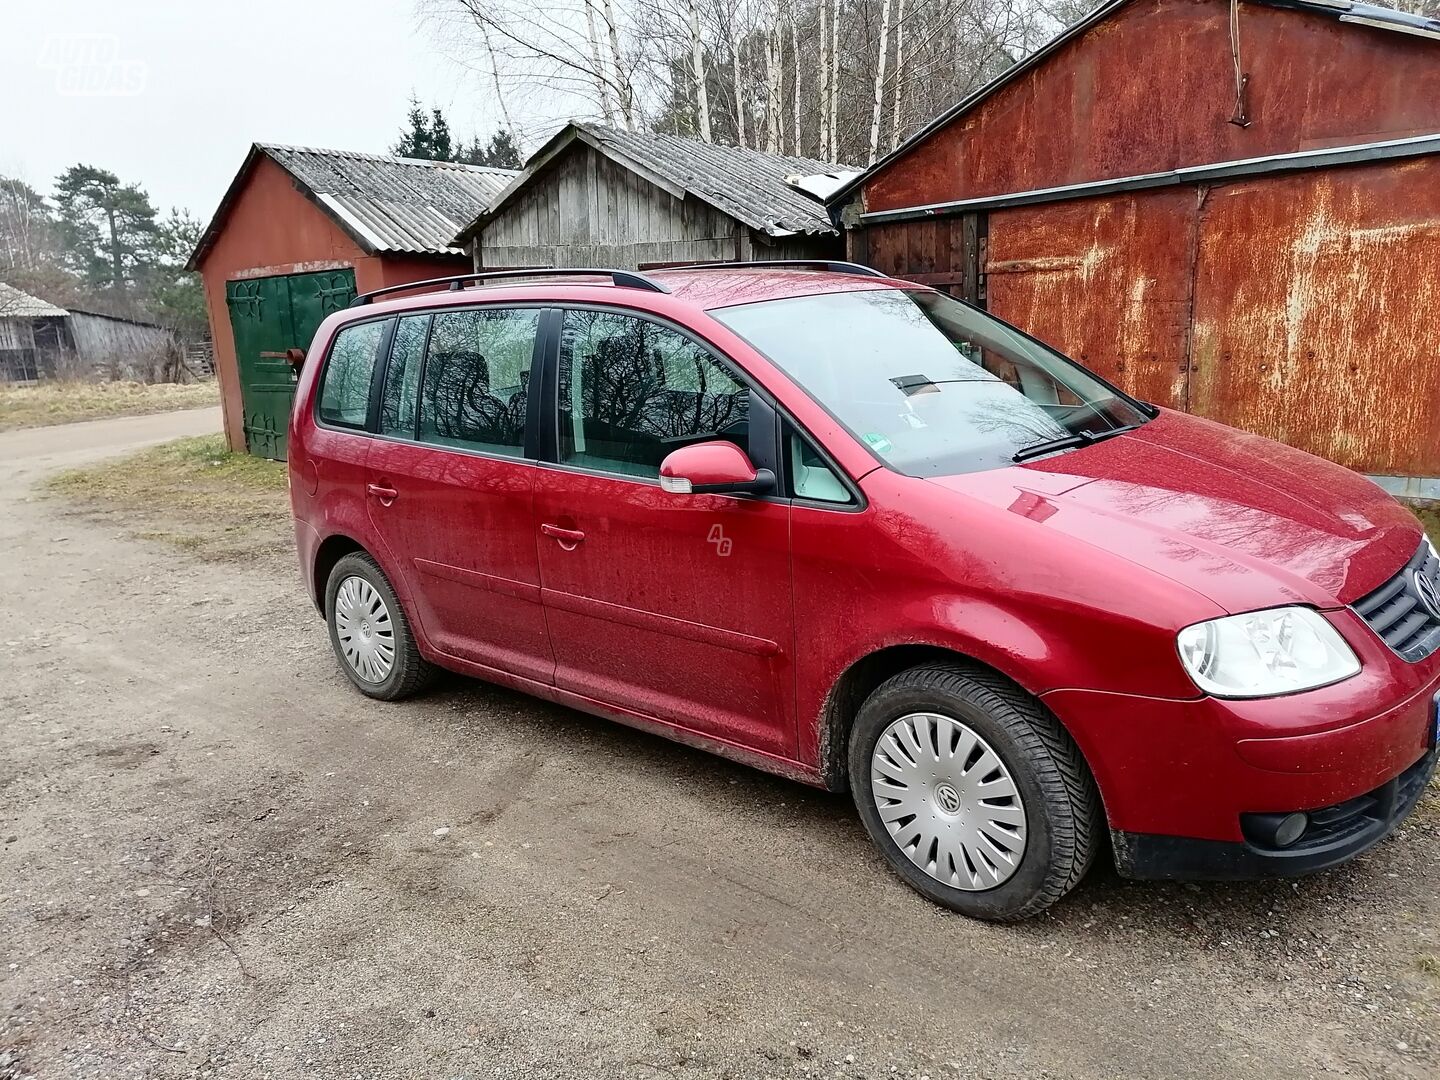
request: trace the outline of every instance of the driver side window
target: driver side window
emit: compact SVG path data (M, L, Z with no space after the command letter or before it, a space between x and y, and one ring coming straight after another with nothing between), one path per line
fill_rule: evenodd
M560 461L582 467L643 477L658 477L660 463L673 449L721 437L748 449L748 387L733 377L713 355L689 337L655 322L615 312L568 309L563 315L559 361L559 411Z

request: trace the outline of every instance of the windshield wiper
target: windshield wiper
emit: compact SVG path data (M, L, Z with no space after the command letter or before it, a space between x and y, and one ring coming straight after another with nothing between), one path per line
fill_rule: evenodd
M1131 424L1095 432L1084 431L1035 444L1018 450L1011 459L1017 463L1050 453L1089 445L1136 429L1141 425Z

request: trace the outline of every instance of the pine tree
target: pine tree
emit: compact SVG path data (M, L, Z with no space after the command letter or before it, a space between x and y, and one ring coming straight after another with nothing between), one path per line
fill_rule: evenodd
M402 129L399 141L391 147L391 153L397 156L420 159L432 159L434 155L432 149L432 128L418 100L412 96L407 117L407 126ZM440 115L438 108L435 113L437 120Z
M107 287L117 294L132 291L159 258L160 231L155 209L146 193L135 184L123 185L114 173L78 163L57 178L54 198L59 211L59 225L67 264L93 285Z
M429 131L430 139L430 159L440 161L451 161L458 160L452 141L449 127L441 109L434 107Z
M507 130L500 129L492 137L483 160L477 163L494 167L503 168L519 169L522 165L521 155L511 133ZM478 146L478 137L475 144Z

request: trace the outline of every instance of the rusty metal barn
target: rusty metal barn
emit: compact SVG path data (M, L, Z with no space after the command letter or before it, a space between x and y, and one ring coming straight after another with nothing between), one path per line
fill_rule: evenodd
M945 287L1058 346L1140 397L1273 437L1371 475L1395 493L1440 497L1440 22L1344 0L1113 0L922 130L835 196L853 258L898 275Z

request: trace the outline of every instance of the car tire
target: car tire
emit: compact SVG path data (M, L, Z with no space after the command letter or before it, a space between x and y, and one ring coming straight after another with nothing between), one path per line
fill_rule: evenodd
M376 699L394 701L410 697L431 684L438 670L421 656L407 617L385 574L371 556L358 551L340 558L330 573L325 592L325 613L331 644L342 671L363 694Z
M850 734L848 764L852 794L865 829L899 877L933 902L979 920L1020 921L1043 911L1070 891L1087 872L1103 834L1103 813L1096 785L1074 741L1042 703L1006 678L977 664L943 663L909 669L883 682L863 703Z

